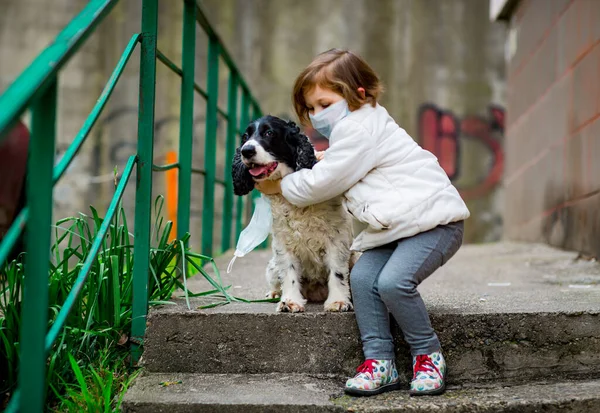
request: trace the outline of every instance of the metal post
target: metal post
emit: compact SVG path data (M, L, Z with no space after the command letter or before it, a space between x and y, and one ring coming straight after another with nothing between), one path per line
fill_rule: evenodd
M219 52L220 46L217 38L209 36L208 55L207 90L208 97L207 99L206 120L205 147L205 173L202 222L202 242L201 248L202 254L211 256L213 251L214 197L215 192L216 164L216 156L217 116L218 94L219 70Z
M26 413L43 412L45 403L46 355L44 346L48 323L48 291L49 257L51 234L53 180L52 176L54 163L56 124L57 81L55 77L43 93L32 105L32 130L29 154L27 180L27 198L30 211L30 218L27 223L25 236L27 253L20 339L21 353L19 377L20 400L20 411Z
M193 136L194 96L195 50L196 18L195 20L196 8L195 3L191 1L185 1L184 5L183 28L182 65L182 73L180 116L179 165L178 178L177 230L177 238L182 239L189 230L190 220L190 213Z
M251 194L251 199L252 199L251 203L251 207L252 215L254 212L255 204L254 200L260 197L260 192L256 190L253 190ZM257 119L261 116L260 111L256 105L252 105L252 116L251 121L253 121Z
M249 122L249 115L250 99L249 92L243 88L242 95L240 114L240 129L243 133L247 127ZM238 197L236 204L236 239L238 238L243 229L244 219L243 220L244 212L244 197Z
M255 208L255 201L260 195L259 191L253 190L246 199L246 223L250 221ZM256 111L257 113L256 107L249 102L248 113L249 118L249 122L253 121L256 117Z
M156 44L157 32L158 0L143 0L142 9L142 26L139 99L138 134L137 153L138 157L137 170L135 220L133 300L132 317L132 338L134 342L132 349L132 356L134 361L138 360L141 354L140 343L142 342L145 331L148 300L148 289L151 209L152 203L152 174L153 152L155 96L156 70Z
M255 199L260 197L260 192L256 190L254 190L251 195L251 208L252 214L254 213L255 203ZM253 120L257 119L262 116L260 109L257 105L253 105L252 107L253 111L253 117L252 115ZM268 247L269 243L269 239L267 238L264 242L260 244L258 248L261 249L265 249Z
M228 107L227 116L228 118L226 144L225 167L224 175L226 184L223 205L222 249L223 252L228 250L231 246L231 235L233 215L234 197L232 175L231 177L232 162L236 147L237 138L237 116L238 76L234 70L231 70L229 79L228 92Z

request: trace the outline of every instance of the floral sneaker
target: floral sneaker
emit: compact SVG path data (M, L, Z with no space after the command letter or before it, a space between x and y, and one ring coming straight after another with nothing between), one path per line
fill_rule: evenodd
M345 387L345 393L356 396L368 396L378 394L389 391L398 389L400 385L398 374L394 360L380 360L368 359L357 368L357 373L354 377L347 380Z
M413 370L414 374L411 383L411 387L410 394L414 396L425 395L433 395L442 394L445 390L446 364L443 355L439 352L435 352L428 355L418 355L413 358Z

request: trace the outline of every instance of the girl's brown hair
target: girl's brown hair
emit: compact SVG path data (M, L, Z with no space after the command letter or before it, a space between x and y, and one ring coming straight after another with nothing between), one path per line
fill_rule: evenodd
M370 66L360 57L351 51L338 49L331 49L318 55L300 74L297 78L293 90L293 101L294 109L301 123L306 124L310 122L305 98L305 94L309 92L316 86L328 89L344 97L352 111L357 109L369 102L374 107L383 91L383 87L378 76ZM362 87L366 90L364 99L357 90Z

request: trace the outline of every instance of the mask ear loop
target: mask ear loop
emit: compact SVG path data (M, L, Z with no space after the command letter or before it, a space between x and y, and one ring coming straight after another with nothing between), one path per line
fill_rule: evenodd
M229 263L227 269L227 274L231 273L232 268L235 261L237 257L235 254Z

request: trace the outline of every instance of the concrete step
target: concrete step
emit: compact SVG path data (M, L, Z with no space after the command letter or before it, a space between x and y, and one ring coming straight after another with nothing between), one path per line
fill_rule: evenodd
M241 374L181 374L153 373L138 378L125 397L123 405L123 413L186 413L190 412L217 413L232 413L236 412L253 413L273 413L362 412L418 412L463 413L467 412L504 413L564 412L597 413L600 402L600 381L587 381L531 384L508 387L499 385L487 387L450 387L443 396L410 397L405 389L367 398L355 398L344 395L342 390L343 378L294 374L245 375ZM165 382L176 383L165 386Z
M500 243L466 246L445 266L426 280L419 288L430 312L433 325L439 336L450 368L449 384L458 384L497 381L518 383L541 379L562 380L581 377L600 378L600 264L578 259L577 254L535 244ZM177 373L294 373L350 375L363 360L358 330L353 313L338 314L324 313L321 305L309 305L305 314L276 314L274 304L232 304L207 310L197 310L202 301L192 300L191 311L180 300L177 305L154 308L149 314L143 361L147 371ZM265 290L264 270L271 252L260 251L238 260L231 275L222 274L223 282L232 285L232 293L248 298L261 298ZM409 351L396 328L397 360L402 380L408 383L411 373ZM193 292L213 288L192 277L189 282ZM225 268L229 258L227 254L216 262L219 268Z
M305 314L275 314L272 304L232 304L209 311L189 310L182 306L169 306L152 312L149 318L143 361L146 370L151 372L188 373L297 373L350 375L363 360L359 335L353 313L338 314L324 313L319 305L309 306ZM432 316L432 323L442 342L449 369L449 383L456 384L492 381L523 382L542 377L549 379L566 379L583 376L600 378L600 316L596 313L566 312L516 313L467 313L435 312ZM397 361L402 381L407 383L412 375L409 351L399 331L395 329Z

